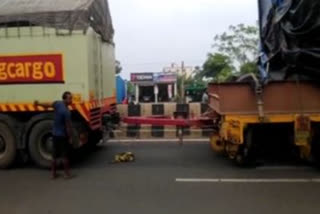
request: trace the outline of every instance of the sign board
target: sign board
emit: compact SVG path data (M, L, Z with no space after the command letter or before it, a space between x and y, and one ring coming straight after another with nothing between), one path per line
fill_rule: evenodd
M131 82L153 82L154 80L154 78L153 73L132 73L131 76Z
M177 75L174 73L156 73L155 76L154 81L157 83L175 83L177 80Z
M0 84L28 84L51 83L64 83L63 58L62 54L38 54L36 55L27 55L5 56L0 56Z

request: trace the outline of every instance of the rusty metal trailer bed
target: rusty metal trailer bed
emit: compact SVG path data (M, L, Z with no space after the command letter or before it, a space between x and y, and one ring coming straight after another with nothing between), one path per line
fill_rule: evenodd
M318 145L320 142L316 142L319 137L320 111L320 88L318 84L310 82L285 81L287 82L271 82L262 88L262 91L257 93L255 85L250 83L235 83L209 84L208 88L210 100L209 105L211 110L216 113L218 128L211 138L211 144L213 149L218 152L224 152L232 159L241 164L248 162L252 157L254 144L256 146L260 142L253 142L253 137L256 127L266 124L270 125L283 124L291 125L292 129L287 133L288 137L293 140L292 144L297 148L300 158L306 160L313 160L319 157ZM263 133L267 135L273 133Z

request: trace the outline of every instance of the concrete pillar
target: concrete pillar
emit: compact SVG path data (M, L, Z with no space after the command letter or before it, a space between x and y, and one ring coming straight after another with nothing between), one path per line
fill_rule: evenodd
M177 83L178 82L174 83L174 96L175 98L178 94L178 87Z
M172 84L168 84L167 87L167 89L168 93L167 91L169 100L170 102L173 96L172 91L173 84L172 86Z
M155 99L155 103L158 103L158 93L159 95L158 85L154 85L154 91Z

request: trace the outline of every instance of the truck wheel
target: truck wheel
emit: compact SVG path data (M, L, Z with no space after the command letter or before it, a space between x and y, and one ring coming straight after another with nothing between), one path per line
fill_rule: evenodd
M210 144L213 151L218 154L224 154L225 152L225 146L224 142L220 139L219 135L215 134L212 134L210 137Z
M88 145L92 146L90 147L94 147L103 139L103 135L101 131L95 131L89 134L89 141Z
M14 134L12 130L13 130L7 122L5 121L0 120L0 168L5 169L5 168L9 168L13 163L16 157L17 152L16 143L16 139Z
M239 150L234 160L235 160L236 165L243 167L252 166L255 161L254 155L255 151L254 152L253 137L254 128L249 128L246 132L245 136L245 140L244 144L240 146Z
M247 155L247 149L245 147L241 147L238 152L234 160L237 166L241 167L245 167L249 165L250 161L249 162L249 157Z
M29 144L28 144L30 155L33 161L40 167L45 168L49 168L51 164L52 156L52 131L53 121L51 120L46 120L38 123L32 128L31 133L29 139Z
M316 167L320 167L320 148L319 141L320 143L319 139L320 141L319 135L318 137L317 135L313 137L312 144L311 143L312 149L312 155L313 163L314 163Z

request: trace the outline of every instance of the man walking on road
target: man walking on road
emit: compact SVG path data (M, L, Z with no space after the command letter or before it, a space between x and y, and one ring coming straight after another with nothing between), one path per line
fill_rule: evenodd
M54 107L54 114L53 137L53 151L52 158L51 173L52 179L56 179L58 177L57 172L57 159L62 157L64 168L64 178L68 179L72 177L70 173L70 165L68 156L70 148L72 144L72 133L71 114L68 108L68 106L72 104L72 94L68 91L63 93L62 97L62 101L56 101L52 104L44 103L40 103L37 101L35 101L35 105L41 106L47 108Z

